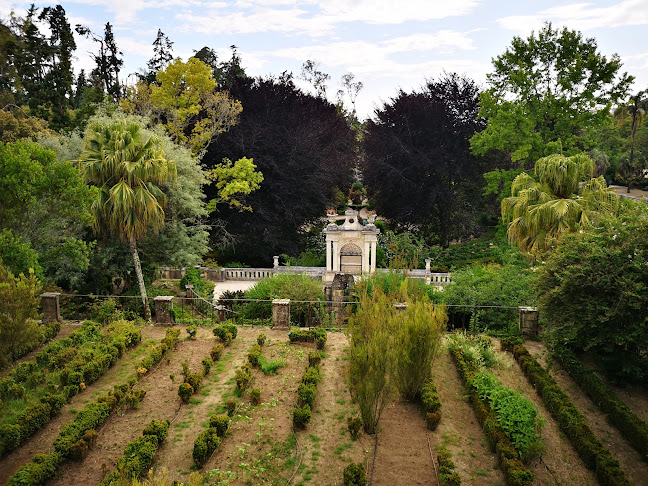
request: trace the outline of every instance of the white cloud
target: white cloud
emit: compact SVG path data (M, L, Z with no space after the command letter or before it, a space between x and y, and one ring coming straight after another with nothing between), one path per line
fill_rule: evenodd
M529 15L508 16L496 20L500 26L507 29L520 32L528 32L539 29L545 21L551 21L558 24L581 30L600 28L612 28L617 27L648 24L648 2L644 0L624 0L616 4L605 7L596 6L588 2L569 4L545 9Z

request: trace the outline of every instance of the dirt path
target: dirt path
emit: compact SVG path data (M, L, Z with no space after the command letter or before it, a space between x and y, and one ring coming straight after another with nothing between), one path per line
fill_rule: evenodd
M320 367L322 379L318 385L312 418L305 431L298 433L298 439L301 449L302 467L293 480L293 484L334 485L342 485L343 470L351 462L366 464L369 448L373 453L373 439L362 434L358 440L353 441L348 432L347 417L360 415L356 405L352 404L346 377L348 342L347 337L341 333L328 333L325 356Z
M630 444L624 439L619 431L607 422L606 416L589 398L562 368L554 360L549 370L552 376L578 409L586 418L588 424L596 436L608 447L614 458L618 460L622 468L628 474L629 480L635 484L645 484L648 477L648 464L642 461L640 456ZM546 349L542 343L527 341L525 345L531 354L540 358L539 361L546 366Z
M543 402L534 389L529 383L520 367L510 354L500 350L499 352L506 366L491 370L500 380L505 387L519 392L532 401L538 409L539 413L546 421L541 434L545 446L545 450L542 456L542 461L537 460L528 465L535 477L535 485L553 486L557 483L566 486L570 485L577 486L588 484L596 484L596 479L592 471L588 470L569 441L561 432L557 424L551 415L546 409ZM499 349L499 343L494 342L494 346Z
M48 452L52 443L59 433L62 427L73 420L76 412L80 410L88 403L92 401L101 394L106 393L116 384L126 381L127 377L135 374L135 364L147 351L147 345L164 337L164 329L151 327L142 328L143 340L136 348L126 351L116 364L101 377L84 391L74 397L62 408L61 412L39 431L20 447L11 454L0 460L0 486L4 486L20 467L31 461L35 454Z
M183 406L176 420L170 428L168 437L160 449L155 463L165 467L169 470L170 480L186 481L193 465L192 451L195 439L205 428L211 415L222 409L224 393L233 388L235 370L247 361L247 352L261 331L257 329L246 328L240 327L236 338L231 346L226 349L222 357L206 378L202 389L192 400L190 404ZM271 341L277 332L265 330ZM212 341L212 346L218 341ZM281 332L282 338L286 334Z
M263 484L284 485L294 469L295 448L292 432L292 409L295 403L297 386L307 365L307 353L312 346L301 344L288 344L284 332L279 339L273 339L274 334L266 332L271 340L265 345L264 354L270 360L279 359L284 360L285 366L279 369L277 375L266 376L261 371L256 372L251 388L260 388L261 402L256 408L247 403L247 396L244 397L244 405L239 409L225 438L204 469L212 481L227 480L229 485L256 485L263 479ZM229 383L230 390L234 390L234 383ZM225 396L232 394L228 391Z
M434 466L427 440L426 425L416 406L403 400L396 400L388 405L383 411L379 424L378 439L372 485L383 486L432 485L437 484L434 472Z
M63 466L62 474L47 484L64 486L75 484L76 486L95 485L101 480L105 473L113 469L118 458L122 455L126 445L141 435L142 430L152 419L163 420L173 420L180 403L177 393L177 388L182 376L182 362L188 359L191 370L198 371L201 367L200 361L209 354L209 350L214 343L214 339L206 339L208 331L200 328L198 332L202 339L194 340L185 340L186 333L181 334L181 339L170 356L164 358L156 369L141 380L138 386L148 392L137 409L127 411L122 415L113 414L109 420L100 428L96 444L82 463L69 463ZM170 374L175 374L175 384L170 379Z
M438 447L445 447L452 455L452 459L464 484L480 485L505 485L505 479L498 465L496 456L490 449L485 435L468 400L464 387L458 372L448 353L441 353L437 359L433 368L434 378L442 405L442 418L436 431L429 433L433 451Z
M0 371L0 378L7 376L13 369L21 363L27 361L34 359L34 357L48 345L61 339L68 336L71 333L79 328L81 323L76 323L72 324L62 324L59 332L53 339L33 350L17 360L8 368L4 370Z

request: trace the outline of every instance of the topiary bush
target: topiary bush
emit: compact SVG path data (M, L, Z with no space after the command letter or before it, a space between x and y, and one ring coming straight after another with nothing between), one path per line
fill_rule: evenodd
M302 407L295 407L293 411L293 424L296 429L303 429L310 420L311 418L311 407L307 404Z
M206 463L211 455L216 449L220 445L221 439L218 435L215 428L208 428L199 434L194 443L194 446L192 454L193 460L197 467L201 467Z
M260 346L264 346L265 343L267 338L265 334L266 333L260 333L257 337L257 342L259 345Z
M364 467L361 463L351 463L344 469L343 474L343 486L367 486L367 480L366 473Z
M219 415L210 417L209 427L216 429L216 432L219 437L224 437L229 427L230 423L230 418L226 415Z
M363 425L361 417L353 417L349 416L347 419L347 424L349 432L352 437L355 441L358 437L359 432Z
M210 354L211 359L215 362L219 361L222 355L224 348L223 344L217 344L211 349Z
M213 331L214 336L224 341L225 341L225 337L227 333L231 333L231 339L235 339L237 336L237 332L238 330L236 324L224 323L214 328Z
M188 383L183 383L179 385L178 391L178 395L181 399L183 403L188 403L190 399L194 392L194 388Z
M250 390L249 395L251 403L255 406L259 404L261 401L261 396L260 389L258 388L254 388Z

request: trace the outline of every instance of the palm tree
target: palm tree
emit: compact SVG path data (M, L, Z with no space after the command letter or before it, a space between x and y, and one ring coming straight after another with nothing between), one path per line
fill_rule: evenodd
M145 319L150 320L151 316L136 242L150 229L156 232L164 225L165 217L163 206L166 200L165 194L155 185L176 180L176 170L174 162L168 160L160 147L161 141L155 136L146 137L138 123L127 121L114 121L105 123L94 123L89 125L84 136L83 147L79 160L86 181L99 187L98 195L92 205L92 210L95 216L93 228L96 233L107 230L129 243L137 278L144 307Z
M615 110L614 115L619 118L619 124L622 124L630 116L632 120L631 125L631 147L630 156L628 164L628 170L631 175L628 178L627 192L630 193L632 183L634 178L632 173L634 168L634 160L635 138L637 130L643 119L645 114L648 110L648 98L644 98L644 96L648 91L640 91L635 96L631 97L631 101L628 105L620 106Z
M618 196L607 186L603 177L592 178L595 165L591 158L584 154L579 154L568 158L557 153L540 159L535 164L535 174L537 180L524 172L516 177L512 184L512 196L502 201L502 217L508 224L508 236L510 241L516 242L521 249L534 257L541 256L547 249L549 241L564 232L572 232L585 226L601 214L616 212L619 206Z

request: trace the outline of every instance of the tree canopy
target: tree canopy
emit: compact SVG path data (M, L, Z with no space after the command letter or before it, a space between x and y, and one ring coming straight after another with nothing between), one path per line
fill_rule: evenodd
M472 80L451 74L437 80L428 82L421 90L410 93L402 92L376 112L375 119L368 121L362 143L365 153L361 166L363 178L379 213L405 226L415 225L424 231L430 240L446 245L451 239L468 235L478 230L479 202L483 181L482 174L494 165L492 157L475 157L470 152L469 141L473 134L484 128L485 123L477 118L478 108L478 88Z
M586 128L602 124L613 105L624 98L633 78L626 73L620 74L621 62L616 53L609 58L600 53L595 39L584 39L581 33L564 28L555 30L549 22L538 32L525 39L516 36L504 53L493 59L493 72L487 75L490 88L481 94L480 116L487 121L487 128L472 138L471 147L474 153L483 154L490 149L500 149L510 153L513 161L528 162L549 154L563 151L568 155L590 149L596 142L586 137Z

